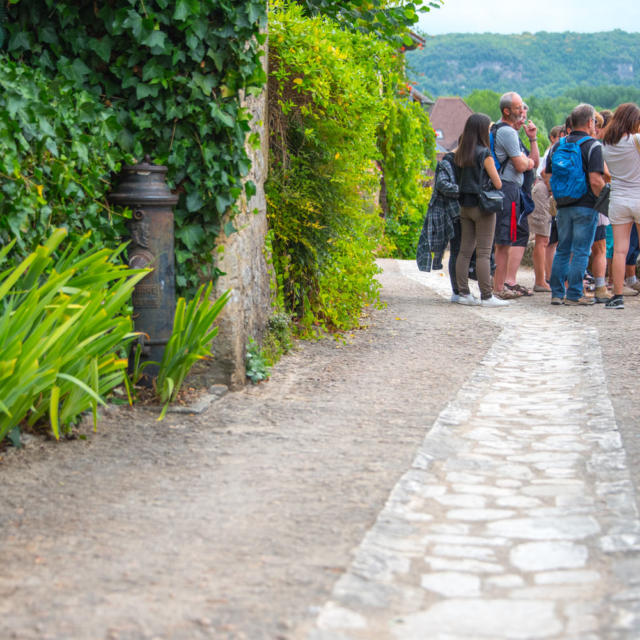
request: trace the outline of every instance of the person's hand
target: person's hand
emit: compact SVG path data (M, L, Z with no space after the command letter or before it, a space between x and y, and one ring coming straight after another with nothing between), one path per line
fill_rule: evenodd
M536 140L537 136L537 127L533 121L529 120L524 126L525 132L530 141Z

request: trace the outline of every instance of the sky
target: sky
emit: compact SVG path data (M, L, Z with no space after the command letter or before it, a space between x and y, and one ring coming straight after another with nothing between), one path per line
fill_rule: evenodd
M432 10L420 18L419 29L430 35L449 33L482 33L487 32L508 34L515 33L544 31L553 32L571 31L578 32L594 32L621 29L628 32L640 32L640 2L636 0L537 0L533 1L501 0L446 0L441 8Z

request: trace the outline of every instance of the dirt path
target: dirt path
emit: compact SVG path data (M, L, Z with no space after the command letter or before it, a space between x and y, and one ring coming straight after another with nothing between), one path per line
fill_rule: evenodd
M351 552L371 526L397 480L406 471L431 424L468 377L501 331L488 314L484 320L403 276L395 262L385 260L382 278L387 309L372 312L367 330L355 332L344 345L331 340L302 345L275 368L270 382L226 395L197 417L170 415L162 424L148 411L111 408L94 436L61 445L36 442L0 458L0 567L0 638L34 639L141 639L146 638L297 639L296 629L314 617L351 560ZM634 427L640 403L626 390L635 387L634 359L621 356L638 351L623 337L602 345L616 416L629 439L629 458L640 459ZM634 323L640 300L621 312L562 309L599 325L599 330L622 336ZM537 296L517 303L543 306L547 301Z

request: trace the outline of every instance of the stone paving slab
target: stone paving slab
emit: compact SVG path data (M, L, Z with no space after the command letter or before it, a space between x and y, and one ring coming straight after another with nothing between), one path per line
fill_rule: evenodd
M396 485L379 517L355 552L353 564L334 586L332 597L322 608L308 640L455 640L492 639L631 640L640 636L640 521L621 439L608 393L596 331L543 309L524 308L516 303L504 309L460 307L460 313L491 317L503 330L482 362L430 428L412 466ZM438 274L418 272L412 262L401 263L405 276L449 297L448 282Z

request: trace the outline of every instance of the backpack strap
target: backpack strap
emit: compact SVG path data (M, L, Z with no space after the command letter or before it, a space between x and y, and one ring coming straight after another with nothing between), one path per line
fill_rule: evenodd
M495 144L497 133L499 129L505 126L510 126L509 124L503 121L499 121L491 126L491 131L492 135L490 143L491 146L490 151L495 161L499 164L498 173L500 175L502 175L505 169L507 164L511 159L507 156L504 162L500 163L497 157L495 149Z

